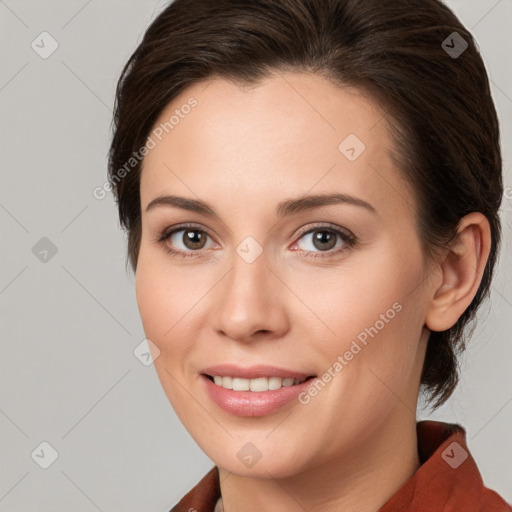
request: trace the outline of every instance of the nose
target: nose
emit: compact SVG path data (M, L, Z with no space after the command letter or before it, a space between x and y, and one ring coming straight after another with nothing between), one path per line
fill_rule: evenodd
M248 262L237 254L234 255L232 267L216 288L214 325L218 334L242 342L249 342L264 338L269 339L278 338L284 335L289 328L289 318L286 311L286 288L276 275L276 271L270 268L265 251L252 262Z

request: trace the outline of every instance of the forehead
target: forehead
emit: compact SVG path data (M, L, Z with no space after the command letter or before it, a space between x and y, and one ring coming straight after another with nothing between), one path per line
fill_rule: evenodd
M145 157L141 180L141 196L143 208L156 194L180 192L188 196L216 196L219 201L244 196L243 204L256 203L264 196L266 203L274 196L305 194L309 190L320 192L334 189L372 197L406 187L398 175L389 156L389 151L393 149L383 109L360 90L353 87L339 87L321 76L307 73L279 73L250 86L241 86L228 79L218 77L191 85L166 106L153 127L152 135L155 145Z

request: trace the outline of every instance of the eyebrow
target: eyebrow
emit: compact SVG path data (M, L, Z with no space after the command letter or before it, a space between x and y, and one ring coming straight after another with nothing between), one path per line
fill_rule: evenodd
M325 206L336 204L347 204L364 208L374 214L377 214L377 210L369 203L357 197L346 194L333 193L331 194L320 194L288 199L279 203L276 209L276 214L278 218L287 217L302 212ZM174 207L189 211L198 213L207 217L220 220L220 216L215 209L203 201L196 199L191 199L184 197L169 195L155 197L146 208L146 212L158 207Z
M359 198L350 195L338 193L326 194L313 195L289 199L282 202L277 206L276 211L278 218L281 218L320 207L337 204L348 204L364 208L372 213L377 214L376 209L369 203ZM150 202L146 208L146 212L158 207L175 207L198 213L204 216L220 220L220 216L215 209L203 201L171 195L166 195L157 197Z

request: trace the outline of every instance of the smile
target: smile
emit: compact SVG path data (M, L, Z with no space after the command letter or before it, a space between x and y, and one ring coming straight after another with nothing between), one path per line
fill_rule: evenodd
M260 377L252 379L227 376L213 376L207 375L208 378L213 381L216 385L225 389L237 391L244 391L263 392L271 390L277 390L283 387L288 387L300 384L311 377L298 379L299 378L266 377Z

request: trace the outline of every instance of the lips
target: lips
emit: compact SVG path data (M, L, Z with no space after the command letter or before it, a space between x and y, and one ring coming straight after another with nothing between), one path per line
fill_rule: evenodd
M275 390L259 391L239 391L225 388L216 384L203 374L200 378L200 385L210 399L221 409L229 414L244 417L251 417L264 416L276 412L282 408L290 405L295 402L296 406L299 402L298 398L301 394L306 392L307 388L315 382L315 378L307 379L299 384L279 388Z
M264 377L272 377L289 378L301 380L316 376L313 372L305 372L267 365L255 365L248 367L243 367L232 364L221 364L217 365L211 366L202 369L200 373L208 377L222 376L249 379L254 379Z

